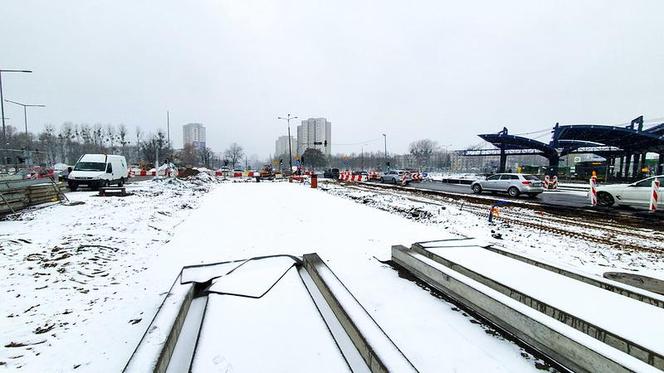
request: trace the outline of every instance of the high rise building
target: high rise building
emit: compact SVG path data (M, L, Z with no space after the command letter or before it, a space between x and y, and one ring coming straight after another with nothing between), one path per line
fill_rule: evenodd
M188 144L190 144L195 148L200 150L206 148L206 130L204 125L200 123L190 123L183 126L183 147Z
M297 154L302 155L307 149L311 148L320 150L324 155L329 156L331 153L331 123L325 118L310 118L306 120L303 120L301 125L297 127Z
M280 136L275 143L275 151L274 155L277 157L285 154L288 155L289 153L288 147L289 145L289 136ZM291 135L291 142L290 140L291 148L292 156L296 156L297 152L297 144L295 139Z

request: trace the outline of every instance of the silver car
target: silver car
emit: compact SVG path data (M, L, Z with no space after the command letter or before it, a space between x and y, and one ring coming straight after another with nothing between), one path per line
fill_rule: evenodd
M521 194L526 194L530 197L534 197L543 192L544 190L541 182L536 176L532 175L512 173L502 173L490 176L483 180L478 180L472 183L471 187L474 193L479 194L485 191L506 193L511 197L517 197Z
M401 170L389 170L382 175L380 179L381 184L382 183L389 183L398 184L402 183L403 177L405 173L405 171Z

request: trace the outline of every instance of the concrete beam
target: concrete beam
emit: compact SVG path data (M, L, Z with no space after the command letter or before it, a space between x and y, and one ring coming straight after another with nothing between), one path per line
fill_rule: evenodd
M368 313L320 258L317 254L304 254L303 259L304 267L345 331L369 368L373 372L418 372L412 364L382 330Z
M654 367L627 354L617 354L615 349L605 344L597 343L597 340L553 318L546 317L538 311L476 280L443 265L403 246L392 246L392 259L420 279L472 310L491 323L504 330L571 370L581 372L614 372L657 371Z
M614 281L609 282L599 278L594 278L583 274L557 267L553 265L492 246L478 246L485 249L534 266L583 282L605 290L613 292L660 308L664 308L664 296L659 295L651 292L624 286ZM421 254L431 258L431 253L427 251L425 247L418 243L412 245L411 249ZM460 245L463 243L456 241Z

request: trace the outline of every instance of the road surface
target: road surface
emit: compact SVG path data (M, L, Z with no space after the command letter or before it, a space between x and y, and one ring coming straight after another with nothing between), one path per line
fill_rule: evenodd
M537 196L536 198L532 199L546 204L564 206L572 206L579 207L589 205L589 200L586 196L586 192L576 191L560 191L548 191ZM458 193L469 194L473 193L469 185L457 184L450 184L433 181L424 181L420 183L412 183L408 186L419 189L434 190ZM518 198L531 199L526 196L522 196ZM500 194L505 196L506 199L509 198L506 194ZM489 194L491 193L485 192L482 194Z

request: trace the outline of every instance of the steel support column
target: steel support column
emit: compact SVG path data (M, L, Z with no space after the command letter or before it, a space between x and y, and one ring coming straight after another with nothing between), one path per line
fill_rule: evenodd
M660 175L664 174L664 153L660 153L659 156L657 168L657 174Z
M500 173L504 173L505 171L507 155L506 155L504 147L501 147L500 156L500 160L499 171Z
M639 162L640 156L637 152L634 156L632 168L632 178L637 178L639 174L640 169L639 168Z
M622 178L624 165L625 161L625 156L621 156L620 159L620 165L616 172L616 177L618 178Z
M627 153L625 157L624 172L623 178L629 178L630 176L630 167L632 156L632 154L631 153Z

